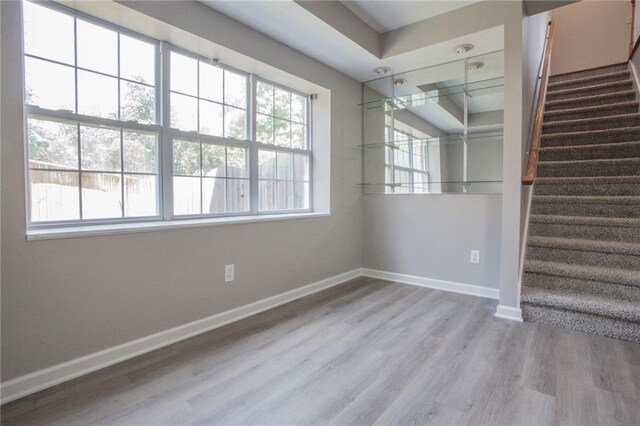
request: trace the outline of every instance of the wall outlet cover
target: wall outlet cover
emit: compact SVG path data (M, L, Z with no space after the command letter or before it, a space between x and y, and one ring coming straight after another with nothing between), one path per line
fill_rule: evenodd
M479 264L480 262L480 251L478 250L471 250L470 253L470 263L475 264Z
M234 264L229 264L231 265L225 265L225 282L230 282L234 281Z

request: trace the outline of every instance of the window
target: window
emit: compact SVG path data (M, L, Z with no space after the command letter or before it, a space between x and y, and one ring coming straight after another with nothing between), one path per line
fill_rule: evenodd
M401 192L405 193L418 192L428 192L428 149L426 140L414 137L412 133L396 129L391 130L391 126L385 126L385 137L387 145L385 148L385 179L387 188L387 192Z
M309 133L310 97L247 73L192 54L54 4L24 1L24 29L26 134L30 226L49 226L191 217L310 211L312 154ZM169 86L162 87L160 74L169 73ZM161 49L170 55L161 63Z
M307 135L308 98L286 89L259 79L256 84L256 114L255 139L260 147L258 153L259 211L276 211L308 209L310 201L310 166L311 152Z

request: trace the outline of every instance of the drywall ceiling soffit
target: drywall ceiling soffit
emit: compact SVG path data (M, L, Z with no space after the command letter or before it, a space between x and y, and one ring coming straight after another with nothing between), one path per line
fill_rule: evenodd
M381 35L343 3L322 1L235 1L199 0L205 5L269 36L360 81L366 81L376 77L372 69L379 66L388 66L396 73L459 59L452 51L455 45L468 42L476 46L472 53L476 55L503 49L503 30L496 25L492 29L488 24L478 31L456 28L447 32L447 37L443 39L432 39L420 37L413 41L414 34L410 31L405 34L415 43L410 48L396 52L386 46L388 35L401 30L405 31L416 25L429 25L436 20L446 17L448 22L457 18L451 15L483 2L455 2L458 8ZM404 41L401 36L390 39L393 42Z
M383 33L449 12L469 5L480 0L473 0L467 1L459 0L437 1L439 0L421 1L382 1L360 0L349 0L340 2L371 27L379 33Z
M525 0L525 11L528 16L534 15L545 12L579 1L580 0Z

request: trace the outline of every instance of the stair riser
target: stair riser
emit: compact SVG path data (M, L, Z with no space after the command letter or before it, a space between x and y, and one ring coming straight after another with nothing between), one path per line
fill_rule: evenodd
M569 109L582 108L608 105L623 102L633 101L636 100L636 95L632 92L613 94L609 96L604 96L594 99L577 99L560 102L556 104L549 104L545 105L545 112Z
M640 205L628 204L620 204L616 205L610 204L582 203L577 202L569 204L565 203L545 202L534 202L532 205L532 214L571 216L606 217L633 218L640 218Z
M570 112L559 114L545 114L544 119L544 123L551 123L559 121L604 117L635 113L639 111L638 104L618 107L613 107L591 111L586 111Z
M539 163L537 172L537 176L542 177L585 177L608 176L632 176L637 175L640 169L640 160L636 161L616 161L597 163L577 163L572 164L548 163Z
M640 287L631 286L599 281L586 280L574 278L525 272L523 275L523 285L528 288L531 287L541 288L552 291L568 291L585 294L594 294L600 296L604 296L625 301L640 302Z
M610 86L608 85L604 87L595 87L585 88L577 90L573 90L567 93L557 92L548 93L546 97L546 101L568 100L590 96L610 94L625 90L629 90L633 88L632 82L618 83Z
M636 196L640 195L640 184L581 184L577 183L565 184L542 184L536 183L534 187L534 195L564 195L587 196Z
M564 146L587 145L608 144L622 142L632 142L640 140L640 131L636 130L629 130L631 131L617 132L613 131L607 132L597 132L584 134L568 135L543 135L541 139L541 147L557 147Z
M593 76L593 77L616 72L628 70L627 64L615 64L617 65L608 66L600 68L581 71L560 75L551 76L549 80L551 84L563 81L572 80Z
M635 144L612 146L607 147L598 145L581 147L573 147L562 149L546 150L542 148L539 152L539 161L561 161L584 160L603 159L640 158L640 143Z
M598 266L614 268L636 269L640 270L640 256L615 253L609 253L590 251L586 251L535 246L528 246L527 251L527 258L537 260L583 265Z
M557 327L572 329L585 332L632 341L640 343L640 323L614 319L596 315L577 312L523 303L522 306L523 319L526 321L531 321Z
M544 135L549 135L557 133L564 133L597 130L613 129L627 127L635 127L640 126L640 117L636 116L629 117L615 117L604 119L582 121L578 123L572 122L560 122L544 124L542 129Z
M628 72L623 74L609 75L604 75L592 78L586 81L580 81L576 82L574 81L568 80L564 82L554 83L550 83L548 87L549 92L576 88L583 87L586 85L602 84L623 81L629 81L631 77L630 73Z
M529 236L542 236L566 238L576 238L594 240L637 243L640 239L640 228L609 227L599 226L576 225L545 223L536 223L534 222L529 224Z

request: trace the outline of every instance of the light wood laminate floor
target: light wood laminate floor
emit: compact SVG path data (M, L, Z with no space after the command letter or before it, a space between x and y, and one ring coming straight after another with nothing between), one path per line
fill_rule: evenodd
M91 374L2 406L2 424L285 424L289 425L330 424L353 425L386 424L523 424L530 425L559 424L585 425L640 424L640 345L618 340L529 323L519 324L493 319L496 301L394 283L362 278Z

